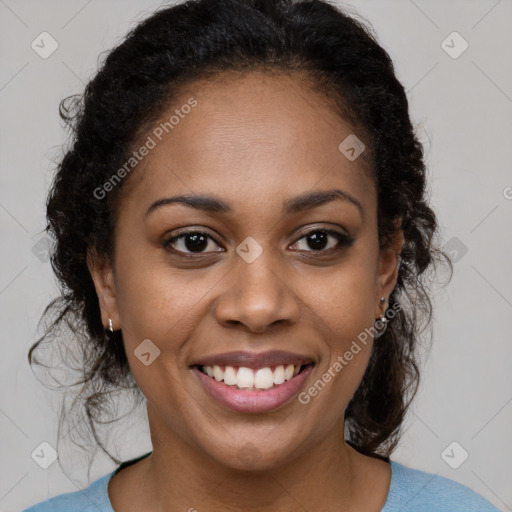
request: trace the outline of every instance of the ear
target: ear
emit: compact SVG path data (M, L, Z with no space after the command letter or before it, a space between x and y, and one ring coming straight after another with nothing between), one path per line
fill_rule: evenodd
M102 321L103 325L107 328L109 324L107 319L111 318L114 330L119 329L120 325L115 282L113 269L111 265L105 258L99 257L90 250L87 254L87 265L94 283L100 306Z
M384 246L380 249L378 261L377 279L376 288L377 295L375 299L376 308L375 313L376 318L382 315L382 307L380 303L380 297L384 296L388 300L390 295L395 287L397 280L400 261L400 255L404 242L403 231L399 229L392 234Z

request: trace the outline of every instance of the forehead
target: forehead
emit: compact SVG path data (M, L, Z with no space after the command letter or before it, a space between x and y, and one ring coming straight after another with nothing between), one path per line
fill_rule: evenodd
M341 188L364 202L373 202L373 184L366 161L361 157L351 161L339 150L340 143L354 132L354 128L341 117L332 98L312 89L312 82L303 74L275 73L257 71L248 73L224 73L213 79L195 81L183 87L170 106L141 138L142 142L152 139L154 146L140 162L131 176L126 199L141 207L167 195L179 193L210 193L220 197L230 197L230 204L244 206L250 201L259 206L282 205L282 198L299 194L311 189Z

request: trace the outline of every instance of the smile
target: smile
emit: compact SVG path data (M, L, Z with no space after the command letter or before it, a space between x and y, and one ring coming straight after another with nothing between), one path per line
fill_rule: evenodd
M260 368L254 368L216 365L212 366L198 366L198 369L204 374L218 382L222 382L233 389L249 391L264 390L274 389L289 381L303 371L312 363L307 364L293 364L273 366L268 366Z
M291 403L293 399L305 385L306 381L313 371L314 363L291 365L266 366L261 368L249 368L245 366L222 366L216 365L210 366L196 365L190 368L198 380L200 386L206 393L206 397L213 400L223 407L239 413L262 413L274 411Z

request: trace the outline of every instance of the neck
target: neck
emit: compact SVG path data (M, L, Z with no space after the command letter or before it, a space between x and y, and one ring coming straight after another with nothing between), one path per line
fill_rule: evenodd
M152 429L153 452L144 461L144 471L141 481L146 496L150 496L155 510L189 510L208 511L212 510L255 512L294 512L301 509L310 510L330 510L347 511L353 509L356 502L358 483L356 458L357 452L347 445L339 432L344 432L344 424L342 419L329 433L315 445L302 448L300 454L287 456L285 461L269 465L264 469L235 469L227 467L208 455L199 447L191 445L167 431L164 442ZM154 510L152 505L146 510Z

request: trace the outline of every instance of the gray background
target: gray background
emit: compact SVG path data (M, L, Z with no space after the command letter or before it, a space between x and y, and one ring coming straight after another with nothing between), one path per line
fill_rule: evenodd
M512 178L512 74L509 55L512 50L512 1L367 0L342 3L368 20L395 63L397 74L408 91L412 118L425 145L433 207L441 222L443 242L453 253L455 274L450 285L435 292L434 341L429 357L425 357L421 389L407 417L402 443L392 458L411 467L445 476L468 486L503 510L512 510L512 384L511 380L512 284L511 262ZM98 54L118 43L127 30L161 3L146 1L34 1L0 0L0 103L1 107L0 172L0 223L1 227L0 306L2 333L0 424L1 439L0 511L15 511L54 495L87 486L86 459L71 446L59 451L67 474L63 473L57 461L44 470L30 456L45 441L56 448L58 407L62 394L45 390L27 364L27 350L37 337L36 325L45 306L58 291L49 264L44 257L44 200L65 134L58 117L58 101L70 94L79 92L96 69ZM121 421L114 447L124 460L150 450L147 426L135 416L134 422ZM48 59L42 59L30 46L42 31L48 31L60 46ZM470 44L467 50L455 59L443 49L442 42L455 30ZM99 453L89 476L92 480L114 469L115 465ZM447 39L452 53L461 48L461 39ZM451 468L461 461L465 449L470 456L456 469Z

